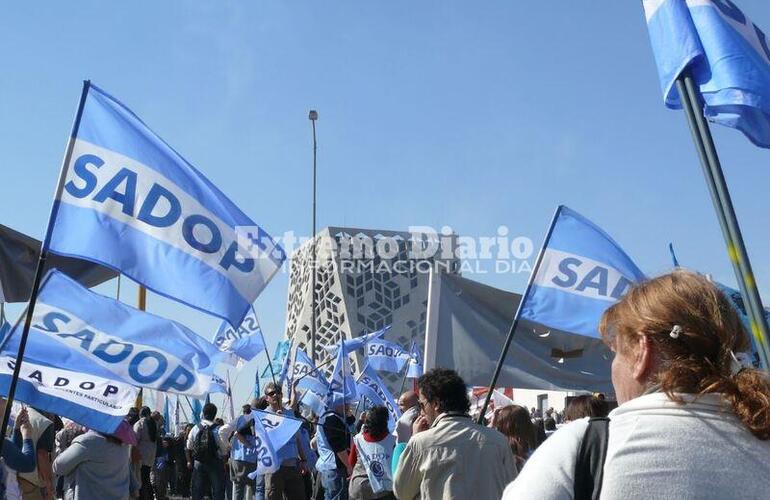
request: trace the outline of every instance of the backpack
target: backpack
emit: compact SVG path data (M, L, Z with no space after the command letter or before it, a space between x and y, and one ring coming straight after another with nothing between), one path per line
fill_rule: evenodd
M192 455L195 460L204 464L210 464L219 460L219 452L218 447L214 433L214 426L198 424L199 430L195 437L192 451Z
M603 477L603 468L606 458L609 430L609 419L605 417L595 417L590 419L578 452L574 480L574 500L598 500L601 493Z

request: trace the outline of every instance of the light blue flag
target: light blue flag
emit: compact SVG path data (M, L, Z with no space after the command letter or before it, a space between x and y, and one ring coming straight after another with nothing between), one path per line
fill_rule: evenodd
M289 373L289 369L291 358L290 354L291 352L291 346L293 342L293 339L290 341L279 372L277 375L277 384L282 387L286 380Z
M321 395L326 395L329 384L321 371L317 370L311 359L303 350L297 349L295 352L295 359L292 367L291 380L298 380L297 385L297 389L310 390Z
M327 407L332 408L340 404L354 400L357 396L355 379L352 376L350 364L347 352L343 349L338 349L334 370L329 381L329 388L327 392Z
M704 114L710 121L741 130L755 145L765 148L770 147L770 51L765 34L730 0L643 0L649 33L666 106L674 110L682 107L675 83L684 69L689 69L705 101Z
M365 349L365 353L368 365L376 370L395 373L399 373L411 357L410 353L397 344L380 338L377 338L367 343Z
M253 479L258 475L274 472L281 466L277 456L277 451L287 444L299 431L302 424L301 420L260 410L254 410L245 418L255 422L255 435L261 437L263 448L258 450L257 457L257 470L248 476Z
M67 368L84 373L94 373L95 365L108 371L113 379L159 391L201 396L208 392L216 360L222 354L209 342L180 324L133 308L113 299L92 292L54 268L45 277L41 286L32 320L31 331L46 338L52 345L69 347L82 353L88 361L79 365L69 364ZM7 346L17 347L23 326L20 321L11 334Z
M213 342L220 350L226 353L230 353L245 361L249 361L266 349L263 333L260 326L253 306L237 329L233 328L227 321L223 321L214 337Z
M329 346L324 346L324 349L332 353L336 352L340 345L342 345L345 352L350 353L364 347L368 343L383 336L391 327L391 324L382 329L369 334L364 335L343 341L339 343Z
M109 434L116 430L137 398L138 388L126 383L114 380L111 372L96 365L79 350L53 342L35 330L31 330L29 336L15 394L15 399L36 408L69 418L89 428ZM9 390L18 351L18 339L11 335L0 351L0 395L7 396ZM80 370L84 366L92 367L86 372Z
M192 419L194 424L198 424L201 422L202 412L202 404L200 400L196 398L193 398L191 403Z
M286 340L278 342L273 356L271 360L271 364L264 369L261 376L262 379L272 379L272 373L279 375L289 354L291 344L290 340ZM272 365L272 371L270 370Z
M409 361L406 377L409 378L420 378L423 374L423 370L422 355L414 342L413 342L410 350L411 354Z
M214 393L221 393L226 394L228 393L227 384L226 380L220 376L215 373L211 375L211 382L208 393L205 397L209 397L209 394Z
M644 280L645 276L614 240L596 225L576 212L564 206L560 206L550 227L542 253L542 261L536 276L532 278L531 286L524 298L525 302L521 309L521 317L547 326L590 337L599 337L598 324L603 312L625 294L633 283Z
M401 413L391 393L389 392L384 383L374 369L368 364L359 375L356 381L356 388L359 396L365 397L371 402L377 405L385 406L388 410L389 414L389 421L388 425L391 432L395 429L396 423L401 416Z
M761 368L761 362L754 335L751 335L751 325L743 299L740 291L727 286L718 282L713 282L727 297L733 304L748 333L751 345L751 351L750 355L752 365L756 368ZM766 319L770 324L770 311L765 310L765 315Z
M268 234L238 208L214 185L144 124L138 117L121 103L98 88L86 83L84 104L73 133L74 144L63 191L58 199L50 250L62 255L84 258L118 270L157 293L220 317L233 325L240 325L250 306L285 261L285 252Z
M4 315L0 315L0 341L4 340L7 334L11 331L11 327L9 323L7 322L5 317Z

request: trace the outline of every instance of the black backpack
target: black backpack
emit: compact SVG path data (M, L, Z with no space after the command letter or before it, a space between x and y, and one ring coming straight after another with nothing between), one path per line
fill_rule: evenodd
M590 419L578 452L574 480L574 500L598 500L601 493L603 477L603 468L606 458L609 429L609 419L605 417L595 417Z
M198 424L199 430L195 437L192 451L192 455L195 460L204 464L209 464L214 463L219 460L218 446L216 440L214 432L214 426Z

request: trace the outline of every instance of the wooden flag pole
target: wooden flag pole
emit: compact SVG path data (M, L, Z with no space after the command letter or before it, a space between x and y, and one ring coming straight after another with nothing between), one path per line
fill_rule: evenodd
M47 258L48 252L59 207L59 200L62 194L70 163L85 103L90 87L90 81L84 81L81 95L71 133L67 143L58 181L44 239L41 245L41 249L33 282L31 293L21 336L12 378L10 383L5 410L0 428L0 437L5 436L11 411L30 328ZM0 455L2 450L5 439L0 439Z

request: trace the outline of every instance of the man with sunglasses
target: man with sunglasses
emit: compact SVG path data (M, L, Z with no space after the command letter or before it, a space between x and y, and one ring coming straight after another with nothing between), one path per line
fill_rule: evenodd
M418 379L420 415L413 424L413 434L399 460L393 482L394 492L398 499L409 500L419 497L423 500L449 500L453 499L496 500L500 498L504 489L516 476L513 454L506 438L496 430L478 425L467 415L470 406L465 383L454 370L440 369L430 370Z
M282 466L276 472L265 475L265 500L283 500L284 498L292 500L305 500L306 496L302 474L307 473L306 462L299 439L299 432L282 447L275 452ZM268 405L265 411L290 417L295 417L294 411L283 406L281 386L269 381L264 390Z

